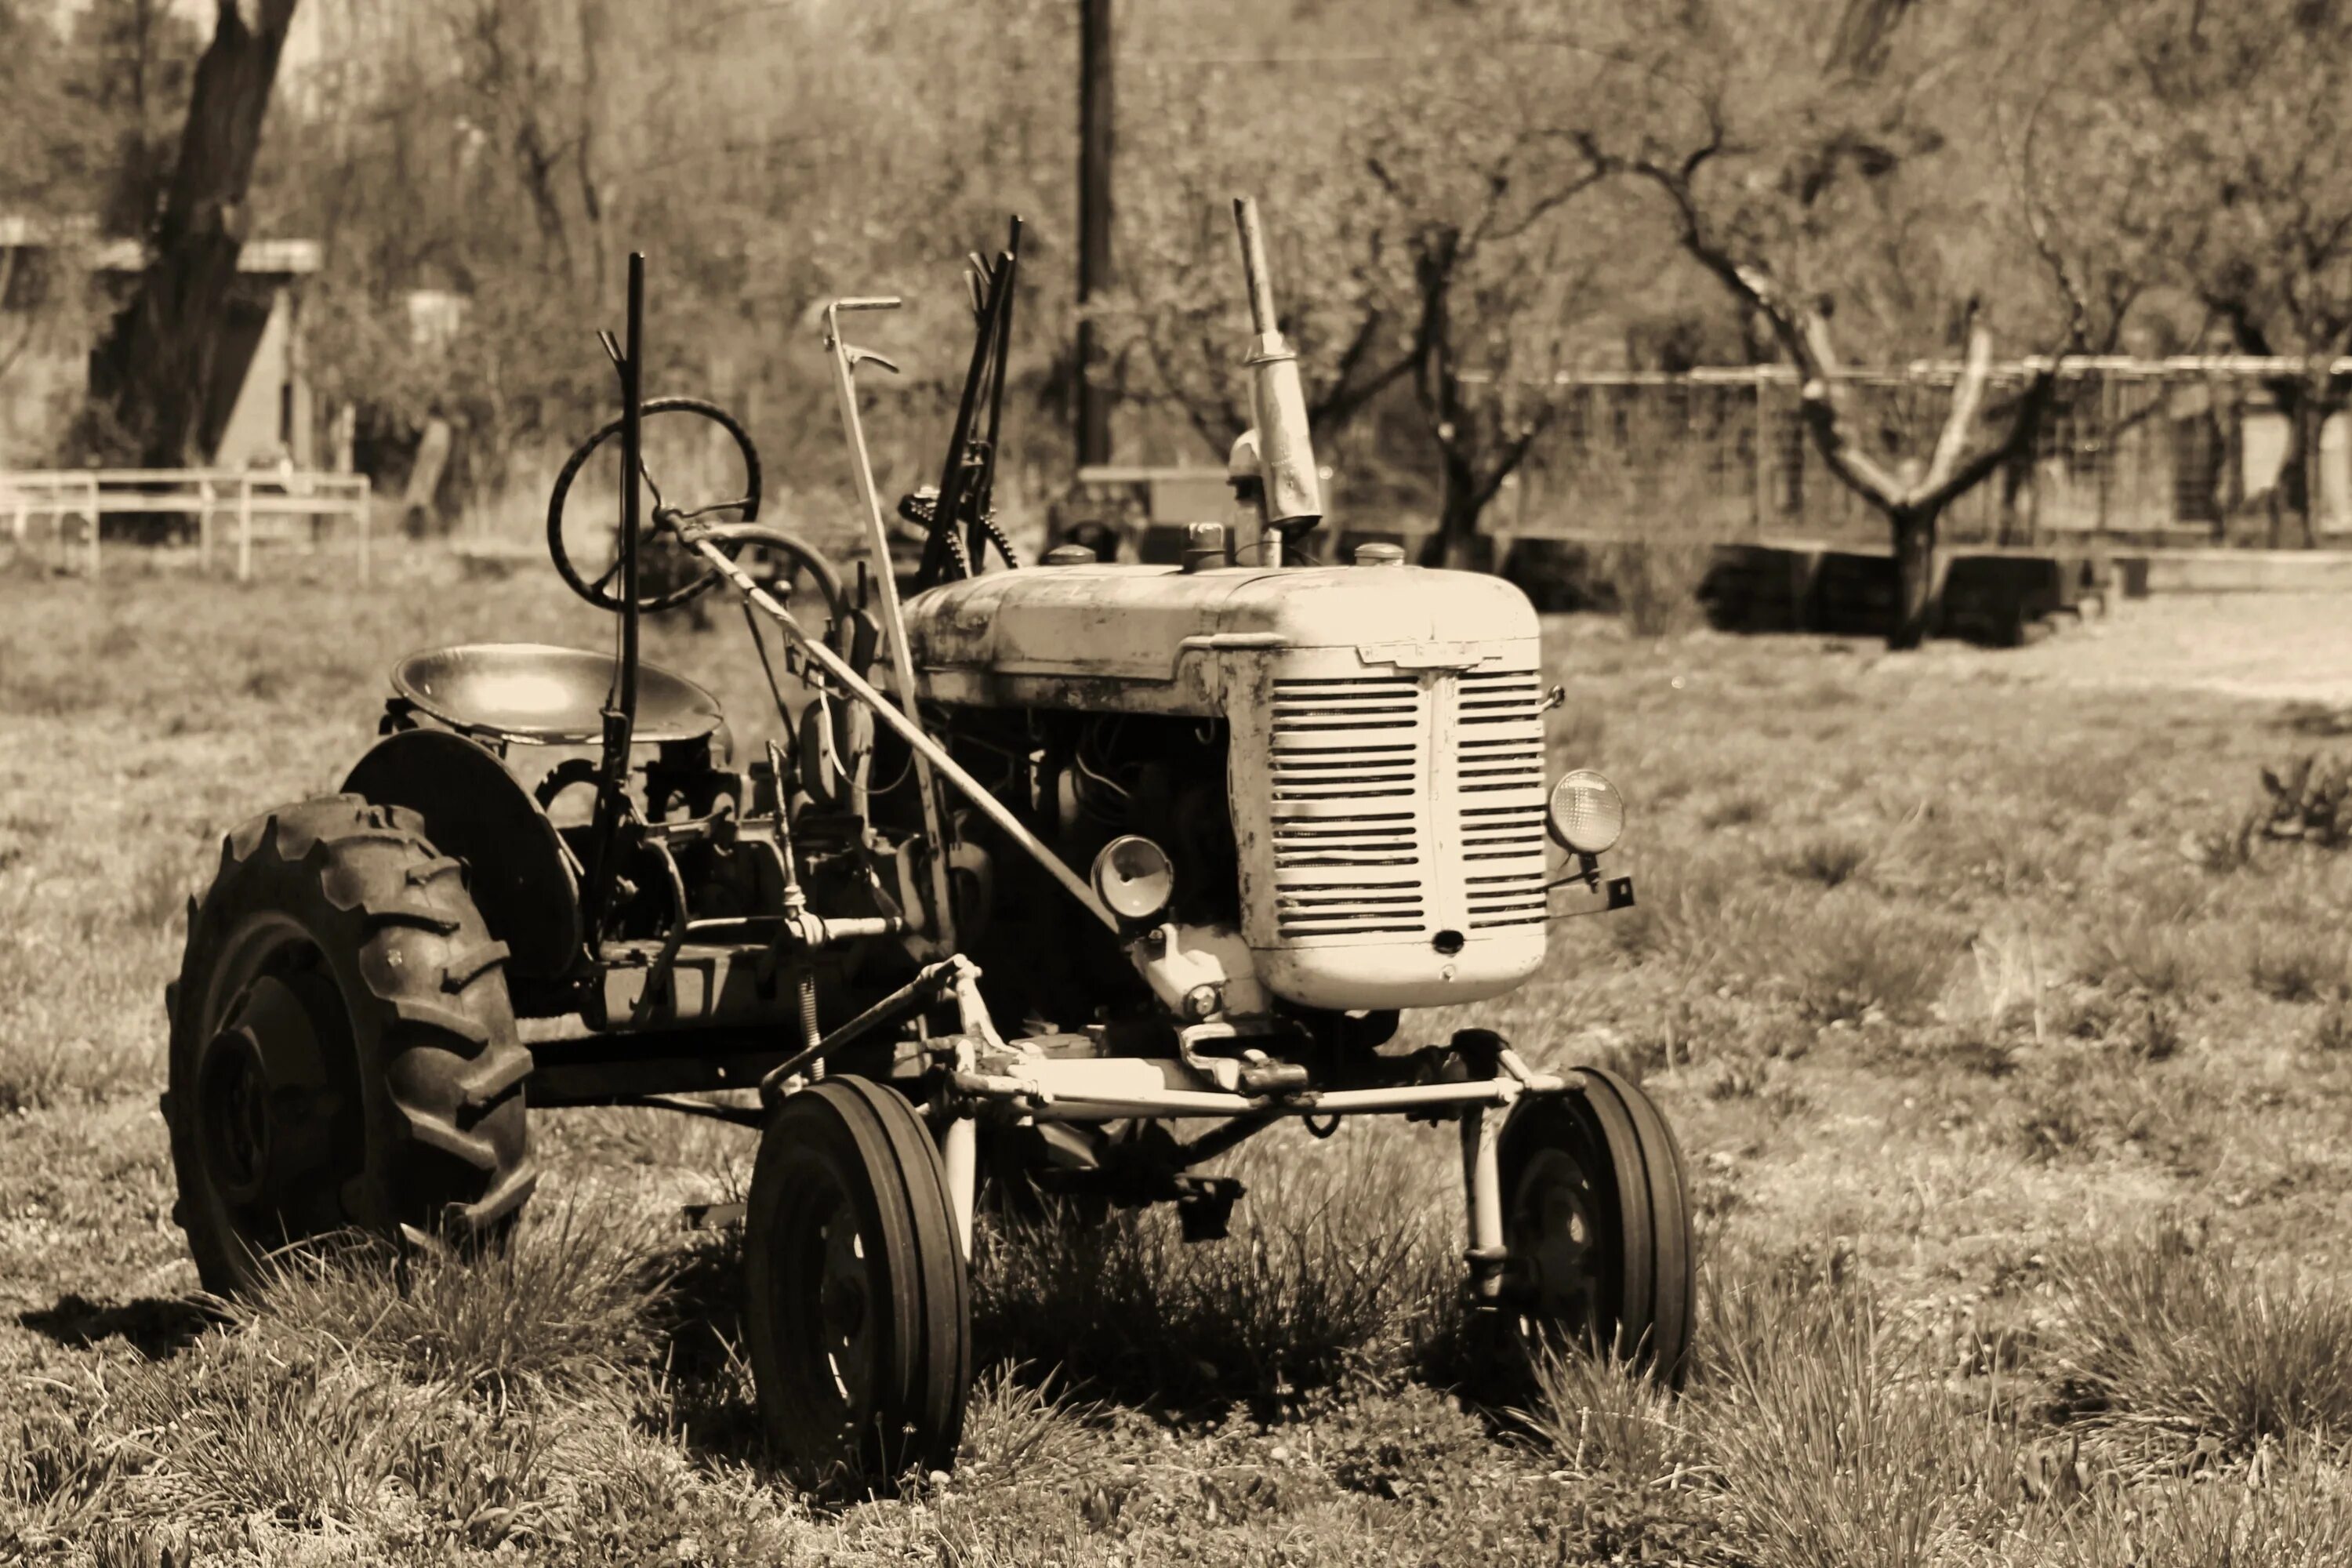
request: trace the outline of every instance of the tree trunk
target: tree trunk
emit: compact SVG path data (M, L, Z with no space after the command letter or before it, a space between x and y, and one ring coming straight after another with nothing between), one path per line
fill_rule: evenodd
M1420 564L1455 570L1484 570L1486 564L1477 559L1478 523L1482 509L1472 468L1455 450L1446 449L1441 455L1441 493L1438 527L1423 542Z
M1938 510L1907 507L1896 507L1888 516L1893 538L1896 593L1894 617L1885 640L1890 650L1916 650L1932 633L1936 614L1936 543Z
M92 358L93 397L110 405L117 425L134 445L140 462L156 468L201 463L215 359L236 277L246 222L246 199L275 75L297 0L218 0L215 33L196 67L178 159L149 240L150 253L135 293Z
M2303 531L2302 545L2307 549L2318 546L2326 500L2324 473L2324 426L2337 409L2324 392L2306 391L2301 400L2295 428L2297 449L2293 457L2298 472L2298 512Z
M2312 504L2312 462L2317 444L2313 437L2313 405L2309 396L2298 394L2285 411L2288 416L2288 441L2278 475L2277 487L2283 512L2293 516L2300 524L2305 543L2313 538ZM2276 548L2284 544L2283 530L2274 526L2272 545Z

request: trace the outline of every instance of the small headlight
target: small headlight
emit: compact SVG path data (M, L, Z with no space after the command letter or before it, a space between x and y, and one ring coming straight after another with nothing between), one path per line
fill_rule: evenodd
M1552 788L1547 809L1547 827L1552 838L1565 848L1581 855L1601 855L1615 844L1622 832L1625 814L1622 796L1612 784L1596 771L1576 770L1563 776Z
M1156 843L1142 836L1128 835L1114 839L1104 847L1092 864L1091 879L1095 892L1108 909L1127 921L1149 921L1166 908L1173 893L1173 868L1167 855Z

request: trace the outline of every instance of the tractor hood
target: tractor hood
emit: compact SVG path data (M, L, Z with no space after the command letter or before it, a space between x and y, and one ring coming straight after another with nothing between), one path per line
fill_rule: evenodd
M1046 565L991 574L931 588L904 606L909 639L924 695L934 700L973 705L1055 707L1208 716L1223 712L1231 652L1353 648L1367 671L1475 668L1498 659L1531 666L1538 630L1533 608L1516 587L1492 575L1388 564L1330 567L1181 569L1171 565Z

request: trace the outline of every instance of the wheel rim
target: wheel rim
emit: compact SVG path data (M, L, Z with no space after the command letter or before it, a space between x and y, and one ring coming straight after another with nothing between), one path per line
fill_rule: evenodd
M234 1205L247 1205L259 1199L268 1184L270 1158L267 1079L259 1045L249 1027L240 1027L217 1036L206 1047L199 1092L202 1113L199 1136L205 1166L216 1191Z
M215 994L228 999L195 1063L194 1149L204 1183L227 1227L243 1246L257 1255L300 1237L314 1227L305 1222L332 1174L323 1170L338 1142L315 1118L330 1080L330 1060L338 1047L349 1054L349 1027L338 989L324 969L324 955L299 929L271 922L248 931L226 958Z
M782 1343L804 1348L797 1364L786 1369L804 1425L831 1437L827 1447L849 1450L870 1421L875 1405L876 1360L879 1349L874 1258L847 1194L828 1173L807 1183L802 1205L791 1218L776 1258L774 1276Z
M1507 1219L1506 1244L1512 1261L1507 1289L1517 1308L1521 1333L1532 1342L1563 1336L1578 1342L1595 1341L1602 1331L1603 1250L1596 1218L1598 1200L1590 1174L1566 1150L1546 1147L1530 1155L1514 1190Z

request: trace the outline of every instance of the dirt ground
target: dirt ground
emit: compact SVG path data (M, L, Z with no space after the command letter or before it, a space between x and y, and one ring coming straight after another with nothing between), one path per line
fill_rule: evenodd
M1979 650L1940 646L1929 655L1958 671L1994 670L2021 684L2203 690L2267 701L2304 701L2332 705L2352 704L2352 594L2235 593L2169 595L2118 603L2109 614L2021 650Z

